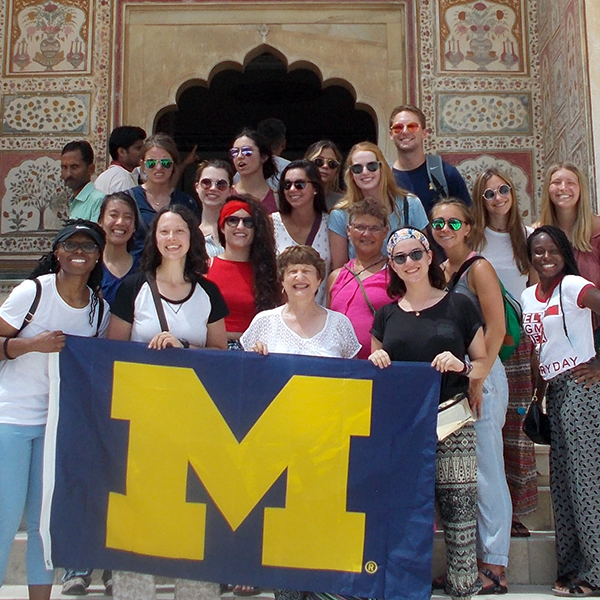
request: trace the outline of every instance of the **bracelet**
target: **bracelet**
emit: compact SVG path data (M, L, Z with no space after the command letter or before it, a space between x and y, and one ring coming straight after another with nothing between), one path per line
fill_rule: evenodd
M468 377L471 372L472 372L473 368L473 364L467 360L463 361L464 365L464 366L462 370L459 374Z
M7 337L4 339L3 346L3 353L6 360L13 360L16 358L14 357L9 355L8 350L8 341L13 338Z

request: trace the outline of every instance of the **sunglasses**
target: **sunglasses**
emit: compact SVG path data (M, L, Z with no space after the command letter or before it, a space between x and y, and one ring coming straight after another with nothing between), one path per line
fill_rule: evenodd
M146 159L144 162L145 167L148 169L154 169L159 163L164 169L168 169L172 167L174 163L173 159Z
M365 164L355 163L350 166L350 171L354 174L361 174L364 170L365 166L369 172L375 172L379 169L381 165L381 161L372 161Z
M248 229L254 228L254 223L252 217L247 217L233 216L233 215L225 218L225 223L229 226L233 228L237 227L241 220L244 227Z
M202 189L207 190L211 189L214 186L217 190L222 192L226 190L230 187L229 183L226 180L222 179L215 181L208 178L204 178L200 180L200 185Z
M283 187L285 191L289 191L292 187L294 187L298 190L302 190L306 188L308 182L304 180L299 180L293 181L289 180L285 180L284 183Z
M98 245L94 241L79 242L68 240L61 243L63 249L67 252L74 252L80 250L87 254L93 253L98 249Z
M229 150L230 157L233 159L240 155L243 157L248 157L252 156L253 152L252 148L248 146L244 146L241 148L234 147Z
M408 257L414 262L420 261L425 253L425 251L421 249L416 249L407 254L405 253L399 253L393 256L392 259L396 264L400 265L405 264Z
M317 157L312 162L319 168L323 167L323 166L327 165L329 169L334 170L339 169L340 163L336 160Z
M496 190L489 188L484 191L482 195L484 199L488 201L492 201L496 196L498 194L503 196L507 196L511 190L511 187L507 184L501 184Z
M457 231L461 229L463 223L464 222L457 218L443 219L445 218L436 218L431 221L431 227L436 230L443 230L446 224L454 231Z
M369 232L375 234L382 232L385 228L384 226L378 225L369 226L360 224L358 225L351 225L352 229L362 234Z
M397 134L402 133L405 129L411 133L416 133L421 127L419 123L415 122L409 122L407 123L397 123L393 124L390 128L392 132Z

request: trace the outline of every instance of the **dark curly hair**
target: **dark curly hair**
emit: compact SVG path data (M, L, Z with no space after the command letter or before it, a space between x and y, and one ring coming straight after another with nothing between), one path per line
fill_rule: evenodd
M262 167L263 176L266 180L279 172L273 157L273 153L267 139L262 134L255 130L248 128L244 128L235 136L234 141L242 137L247 137L251 139L258 148L260 156L266 159Z
M287 165L283 170L280 177L278 189L279 205L279 211L281 214L288 215L292 213L293 208L288 201L285 195L285 177L288 172L293 169L303 169L307 179L312 185L315 191L313 202L313 207L316 213L328 213L323 186L318 169L313 163L307 160L294 160Z
M206 250L204 237L199 228L199 221L191 210L181 205L173 204L162 208L154 218L149 232L146 238L142 254L140 267L142 272L153 274L162 262L162 257L156 243L156 236L159 220L165 213L173 213L181 217L187 224L190 234L190 246L186 256L184 267L184 280L194 283L198 282L208 270L208 256Z
M134 216L134 229L132 234L127 243L127 251L131 253L135 246L135 232L138 229L140 216L139 215L139 210L135 201L129 193L124 191L120 191L107 195L104 199L100 208L98 219L98 223L102 223L109 203L112 201L121 201L128 205L132 211Z
M273 223L262 203L247 195L240 195L234 194L227 198L226 203L234 200L243 202L248 205L248 211L254 223L254 237L250 250L249 261L252 266L254 278L254 292L255 304L257 311L267 310L278 306L281 301L281 291L277 277L276 249ZM225 249L226 245L225 237L221 229L218 233L220 243Z
M102 297L101 285L103 276L103 249L99 247L99 259L98 261L88 276L87 285L92 291L89 319L90 326L94 325L95 316L97 307ZM38 263L27 279L34 279L42 275L53 273L58 273L61 268L54 249L39 258ZM83 219L69 219L64 222L64 226L73 225L82 225L98 232L101 237L105 240L105 235L102 229L97 223ZM76 233L81 233L86 234L84 230ZM90 237L95 242L97 241Z

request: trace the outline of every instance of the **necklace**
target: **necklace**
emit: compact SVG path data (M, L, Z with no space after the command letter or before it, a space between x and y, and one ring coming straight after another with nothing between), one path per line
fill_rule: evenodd
M421 316L421 312L426 309L430 307L429 303L431 299L433 290L430 290L428 295L422 303L418 309L415 309L413 303L404 297L399 301L399 303L403 301L407 303L410 307L410 311L406 312L412 312L417 317Z
M354 272L354 275L359 276L364 272L368 270L378 264L386 260L386 257L381 257L375 262L369 265L358 272ZM355 264L356 266L356 262L355 260Z
M508 231L508 227L502 228L498 228L488 224L487 227L491 230L495 232L502 233L507 233Z

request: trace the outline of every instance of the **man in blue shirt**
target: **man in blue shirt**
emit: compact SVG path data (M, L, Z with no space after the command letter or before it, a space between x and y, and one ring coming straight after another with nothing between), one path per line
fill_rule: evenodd
M439 198L446 195L441 186L434 185L430 180L427 169L427 157L424 150L423 142L427 135L425 115L420 109L412 105L402 105L394 108L391 114L389 123L390 129L390 136L397 149L397 158L393 165L393 173L397 184L402 188L412 192L419 197L427 214ZM460 198L470 206L471 200L468 190L463 178L455 167L442 161L443 170L448 190L447 195Z

